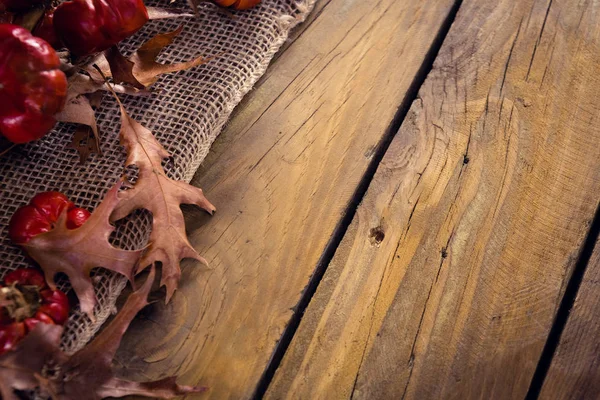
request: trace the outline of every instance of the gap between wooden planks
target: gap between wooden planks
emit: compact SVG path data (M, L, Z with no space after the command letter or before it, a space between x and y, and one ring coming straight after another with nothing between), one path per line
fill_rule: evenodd
M188 219L191 241L210 264L209 270L191 262L183 269L182 286L168 306L155 304L138 319L124 339L118 361L128 378L179 374L181 383L207 385L211 390L198 398L247 398L251 396L296 305L322 253L338 224L408 90L441 26L455 2L451 0L432 0L419 2L330 0L305 31L272 66L269 74L217 141L194 182L202 188L219 211L210 219L192 211Z
M566 311L568 318L556 347L541 389L540 399L591 399L598 398L600 391L600 353L599 349L600 337L600 291L598 285L600 281L600 239L597 239L594 248L579 285L577 294L574 301ZM596 238L600 229L600 215L597 215L594 229Z
M306 312L266 397L272 399L523 398L526 394L571 271L577 259L597 207L600 190L600 101L600 25L596 24L600 5L590 1L570 2L566 0L487 1L465 0L432 70L378 170L366 196Z

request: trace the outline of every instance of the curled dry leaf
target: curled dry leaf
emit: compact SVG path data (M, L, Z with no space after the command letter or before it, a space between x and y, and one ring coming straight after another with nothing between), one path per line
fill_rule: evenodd
M126 166L137 166L139 170L138 178L133 188L122 193L121 198L111 217L113 221L123 218L136 209L147 209L153 214L153 224L149 245L139 264L142 268L157 262L162 262L161 286L166 286L166 302L170 299L178 284L181 273L179 263L182 258L193 258L203 262L204 260L189 243L185 229L185 223L180 204L197 205L212 214L216 209L206 198L201 190L184 182L173 180L167 177L161 163L171 156L154 137L152 132L130 117L120 102L122 124L120 132L121 142L127 150Z
M72 141L68 148L73 148L79 153L80 163L84 163L92 153L101 154L100 137L94 109L100 104L96 99L101 99L102 92L112 89L117 92L133 95L149 95L151 92L128 86L114 85L110 88L104 80L97 81L88 76L75 72L70 75L68 79L68 87L66 103L64 109L54 116L58 121L68 123L74 123L79 125L74 133Z
M5 400L18 400L13 390L34 390L38 385L38 381L35 374L41 374L45 364L50 359L56 350L62 334L63 327L59 325L50 325L39 323L34 328L22 341L18 343L14 349L0 356L0 390L1 398Z
M187 62L171 64L161 64L156 62L156 58L164 48L172 43L176 36L181 33L183 26L181 26L175 30L167 33L157 35L146 42L132 55L131 60L135 63L134 74L144 85L149 86L155 83L162 74L171 73L189 69L196 66L202 65L210 60L202 57L198 57Z
M54 117L59 121L64 122L68 122L82 124L91 127L95 134L98 134L98 130L96 122L95 113L87 97L82 95L70 99L61 112Z
M80 158L80 163L84 163L91 153L95 153L100 154L100 138L94 110L88 98L84 95L79 95L68 102L60 113L55 116L58 121L74 123L80 124L77 128L74 134L73 139L69 147L78 151Z
M114 228L109 222L109 217L119 202L118 191L122 185L120 181L107 194L103 201L82 226L76 229L68 229L66 225L66 211L62 214L56 224L55 228L48 232L37 235L28 242L22 245L25 250L41 267L45 273L47 282L52 289L57 288L54 279L56 274L61 272L67 275L79 300L81 309L93 320L93 309L97 301L90 275L91 270L96 267L102 267L119 273L132 280L133 271L142 251L128 251L116 248L109 243L108 239Z
M90 68L95 73L95 77L98 76L99 80L94 79L89 76L77 73L68 78L68 84L67 103L68 103L78 96L85 94L91 94L100 91L121 93L136 96L147 96L151 94L151 92L134 88L129 86L117 85L113 84L109 86L101 75L92 67L87 66L86 68ZM105 63L106 69L111 73L105 57L100 58L93 59L93 61L97 60Z
M127 83L138 89L145 89L145 86L137 80L133 73L134 63L123 56L117 46L113 46L104 52L104 56L108 62L111 74L115 83Z
M72 141L67 147L74 149L78 152L80 160L80 164L84 164L91 154L96 154L101 155L100 142L99 134L97 127L94 131L93 126L79 125L74 133ZM89 95L89 102L93 110L97 110L102 101L103 93L99 91Z
M114 54L109 55L105 54L100 54L89 62L85 69L94 80L101 81L104 79L102 75L115 78L115 81L128 83L134 86L140 84L147 88L158 81L161 75L186 70L203 64L211 60L211 58L198 57L186 62L170 64L161 64L155 60L164 48L172 43L176 36L181 33L183 26L181 26L173 31L157 35L146 42L134 53L130 56L128 60L133 63L130 71L125 71L118 76L114 76L112 70L117 68L123 70L124 62L118 59L118 55ZM101 72L99 72L92 66L96 65ZM112 67L112 64L118 64L119 66Z
M184 10L179 9L156 7L150 7L148 6L146 7L150 20L165 19L169 18L188 17L194 17L195 15Z
M84 164L88 159L91 154L101 154L99 139L90 126L78 126L75 131L71 143L66 147L75 150L79 153L79 160L80 164Z
M71 400L86 399L97 400L107 397L119 397L131 395L168 399L185 394L202 392L206 388L177 385L175 376L151 382L132 382L115 377L112 368L112 361L121 341L123 335L138 312L148 304L147 298L151 288L155 272L153 267L146 281L137 291L129 296L124 306L114 319L85 347L71 356L66 355L59 347L63 327L55 325L38 324L25 339L18 344L15 349L0 356L0 393L5 400L17 400L13 390L32 390L39 387L43 394L57 400Z

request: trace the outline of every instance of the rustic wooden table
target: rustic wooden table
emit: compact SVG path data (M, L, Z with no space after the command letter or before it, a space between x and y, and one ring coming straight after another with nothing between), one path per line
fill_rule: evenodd
M380 0L376 1L322 0L238 110L194 179L219 209L212 219L191 208L186 215L193 244L211 263L208 268L191 261L184 266L182 287L169 305L154 304L142 313L126 337L118 357L123 373L132 379L179 374L181 383L208 385L209 392L196 398L340 399L517 398L597 398L600 394L600 244L594 249L600 225L594 218L600 196L600 3L587 0Z

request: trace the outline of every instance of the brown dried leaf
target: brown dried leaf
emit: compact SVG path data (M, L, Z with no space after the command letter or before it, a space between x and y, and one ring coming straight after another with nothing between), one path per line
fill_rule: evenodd
M61 112L55 115L55 117L58 121L85 125L90 127L96 135L98 135L98 131L94 109L92 107L87 97L83 95L80 95L75 97L70 98Z
M103 93L99 91L93 93L89 95L89 100L90 104L94 110L98 109L100 106L102 102L103 97Z
M125 191L111 218L113 221L123 218L136 209L148 209L153 215L153 226L147 251L143 256L139 266L143 267L158 262L162 262L161 286L166 286L167 292L166 299L167 303L177 287L181 273L179 263L182 258L193 258L201 261L205 261L189 243L185 229L185 223L180 204L194 204L212 214L216 209L205 197L202 190L181 181L172 180L167 177L161 164L163 159L170 158L169 154L148 129L131 118L120 103L122 124L120 132L121 143L125 146L128 154L126 166L136 165L139 169L138 180L133 188Z
M149 397L166 399L185 394L202 392L206 388L177 385L175 376L152 382L133 382L116 378L112 369L112 361L121 341L123 335L138 312L148 304L147 298L153 283L155 272L153 267L146 281L141 288L131 294L120 312L96 337L93 341L70 357L60 350L59 345L63 327L55 325L38 324L26 338L18 344L14 350L0 356L0 393L5 400L17 399L13 390L30 390L40 387L43 393L57 400L71 400L86 399L97 400L107 397L120 397L130 395L139 395ZM44 375L44 365L51 365L53 372L48 376Z
M161 64L155 61L162 50L173 42L174 38L183 30L183 25L178 28L171 32L156 35L141 46L130 58L135 65L133 69L133 73L139 81L147 87L155 83L162 74L176 72L189 69L201 65L211 60L208 58L198 57L192 60L186 62L173 64Z
M115 83L127 83L139 89L145 89L145 86L137 80L133 73L134 63L123 56L116 45L115 45L104 52L106 60L107 60L110 68L111 74Z
M181 33L183 26L181 26L173 31L157 35L146 42L133 54L129 57L129 61L134 64L131 70L134 80L142 84L146 88L157 82L161 75L165 74L189 69L193 67L201 65L211 60L212 57L208 58L198 57L187 62L171 64L163 64L156 62L156 58L165 47L171 44L177 35ZM98 55L90 61L83 67L90 75L93 79L99 81L104 79L102 75L106 77L112 77L117 82L123 82L134 84L132 78L128 77L128 72L121 74L116 78L112 65L115 61L109 62L106 55ZM101 72L97 71L95 65ZM119 63L123 63L122 59Z
M7 400L18 400L13 390L34 390L38 385L38 380L35 376L42 373L42 370L47 361L53 357L62 334L63 326L55 325L49 325L40 323L36 325L32 331L10 351L0 356L0 398Z
M72 286L79 300L81 309L93 320L93 309L97 301L90 275L91 270L96 267L102 267L119 273L131 279L142 250L134 251L128 251L116 248L109 243L108 239L114 228L109 222L109 217L119 202L118 191L123 183L119 182L107 194L103 201L82 226L76 229L66 229L66 212L62 214L53 230L36 236L22 246L27 252L43 269L49 286L54 289L56 285L54 279L56 274L60 272L65 273L69 278Z
M183 29L183 24L176 29L176 30L162 34L158 34L144 43L137 51L139 57L145 60L149 60L146 62L154 62L155 60L163 49L172 43L175 38L181 33Z
M149 18L150 20L165 19L169 18L190 17L194 17L195 15L187 12L187 11L179 9L168 8L154 7L147 6L146 8L148 12Z
M78 151L80 158L80 163L83 164L87 159L91 153L95 153L100 154L100 139L94 110L88 98L84 95L80 95L70 99L63 110L56 115L56 119L62 122L75 123L80 124L74 133L72 142L67 148L72 148Z
M68 87L66 103L67 104L71 103L73 100L81 95L93 93L98 91L102 89L105 83L100 79L93 79L83 74L79 73L76 73L68 78Z
M90 73L90 76L77 73L68 78L68 90L66 103L68 104L75 98L83 94L92 94L101 91L111 92L111 89L118 93L120 93L137 96L146 96L152 94L146 90L142 90L128 86L118 85L113 84L109 87L102 76L91 65L85 65L85 71ZM100 57L94 59L94 60L104 64L103 69L105 66L108 76L110 76L110 68L104 56L100 52Z
M79 155L79 163L84 164L88 159L91 154L101 154L98 137L94 133L91 127L85 126L78 126L73 135L73 139L67 148L75 149Z
M99 399L107 397L120 397L132 394L156 398L171 398L182 394L202 392L205 388L198 387L180 386L175 383L176 378L172 377L152 382L133 382L119 379L114 376L111 364L115 354L120 344L122 336L137 313L148 304L147 298L153 283L156 270L152 267L149 276L142 287L130 295L120 312L94 340L81 350L73 355L61 368L61 373L57 378L50 381L56 389L62 389L65 393L70 394L72 399L79 399L84 398ZM74 379L72 370L78 370Z
M83 66L82 64L82 69L87 72L94 81L103 82L105 78L112 77L110 66L108 61L105 56L103 52L102 53L98 53L90 59Z
M72 141L68 147L74 149L79 153L80 163L83 164L92 153L101 154L100 137L94 109L98 107L102 97L102 91L110 91L108 84L102 80L96 80L80 73L75 73L69 77L66 105L63 110L54 116L60 122L80 124L84 126L78 126L73 136ZM112 89L117 92L135 95L148 95L148 91L127 86L117 85L113 85Z

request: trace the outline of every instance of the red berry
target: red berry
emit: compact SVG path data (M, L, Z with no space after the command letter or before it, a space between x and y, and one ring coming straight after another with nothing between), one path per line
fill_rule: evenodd
M45 41L32 35L29 31L16 25L6 24L0 24L0 134L13 143L25 143L41 138L52 129L56 122L54 115L62 109L66 100L67 88L67 80L65 75L60 69L60 60L54 49Z
M105 50L134 34L150 19L143 0L74 0L60 4L54 14L54 22L55 30L59 38L74 55L81 56L87 55Z
M91 214L88 210L81 208L74 208L69 210L67 216L67 228L74 229L78 228L84 224L91 215Z
M29 205L19 208L12 217L9 223L9 236L14 243L20 244L24 244L30 241L36 235L51 231L63 212L67 211L67 218L66 225L68 229L74 229L80 227L92 215L87 210L80 208L76 208L72 202L63 194L58 192L46 192L35 195Z
M10 350L25 336L26 332L26 327L24 323L12 323L8 325L0 326L0 355Z

